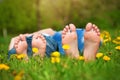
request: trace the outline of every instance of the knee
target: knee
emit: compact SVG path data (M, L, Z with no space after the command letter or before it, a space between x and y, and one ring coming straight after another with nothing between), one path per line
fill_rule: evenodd
M55 31L51 28L48 28L49 31Z

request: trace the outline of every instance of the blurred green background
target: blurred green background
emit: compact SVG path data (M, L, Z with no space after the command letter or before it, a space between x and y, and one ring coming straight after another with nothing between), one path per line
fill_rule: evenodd
M8 35L17 35L21 33L30 33L41 29L48 28L52 28L56 30L61 30L67 24L71 23L75 24L77 28L84 28L87 22L91 22L97 24L100 28L101 29L109 29L116 28L120 29L120 0L0 0L0 36L4 36L4 37Z

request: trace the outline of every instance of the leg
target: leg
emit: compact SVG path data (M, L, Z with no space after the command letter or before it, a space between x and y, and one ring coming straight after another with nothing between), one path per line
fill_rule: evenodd
M100 34L99 30L96 25L90 23L89 22L86 26L84 37L85 44L84 49L84 56L86 61L93 60L95 60L95 57L97 52L99 48L100 40Z
M43 33L47 34L51 36L54 35L55 31L53 29L49 28L45 29L32 33L34 34L39 33Z
M9 46L9 50L11 50L13 47L15 43L15 39L18 37L15 37L11 39Z
M66 26L62 32L62 44L65 45L66 44L70 46L70 49L69 50L65 50L65 51L68 56L78 58L79 56L78 46L77 39L76 27L72 24L68 25L70 26Z

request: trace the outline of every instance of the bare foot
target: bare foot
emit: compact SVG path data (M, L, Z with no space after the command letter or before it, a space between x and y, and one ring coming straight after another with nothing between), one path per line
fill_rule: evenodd
M96 25L90 23L89 22L86 26L84 37L85 43L84 49L84 53L85 61L95 60L96 54L98 50L100 42L100 32Z
M25 54L27 57L27 44L26 39L24 35L19 35L16 39L15 37L15 41L14 48L16 49L16 53L19 54Z
M65 54L71 57L73 57L78 58L79 56L78 45L77 38L76 27L72 24L68 25L70 26L67 25L62 32L62 44L65 45L66 44L70 46L70 49L64 51L67 53Z
M33 56L38 55L40 55L40 57L44 57L45 55L46 45L46 41L43 35L41 34L37 34L37 33L33 35L32 44L32 48L38 48L38 54L34 54Z

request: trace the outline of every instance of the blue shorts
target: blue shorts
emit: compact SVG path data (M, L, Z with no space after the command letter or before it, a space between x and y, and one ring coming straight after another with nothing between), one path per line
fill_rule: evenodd
M76 29L78 40L78 50L81 52L83 52L84 46L84 34L85 30L83 29ZM61 31L57 32L51 37L58 43L58 51L62 54L64 55L65 53L63 48L62 47L62 36Z

